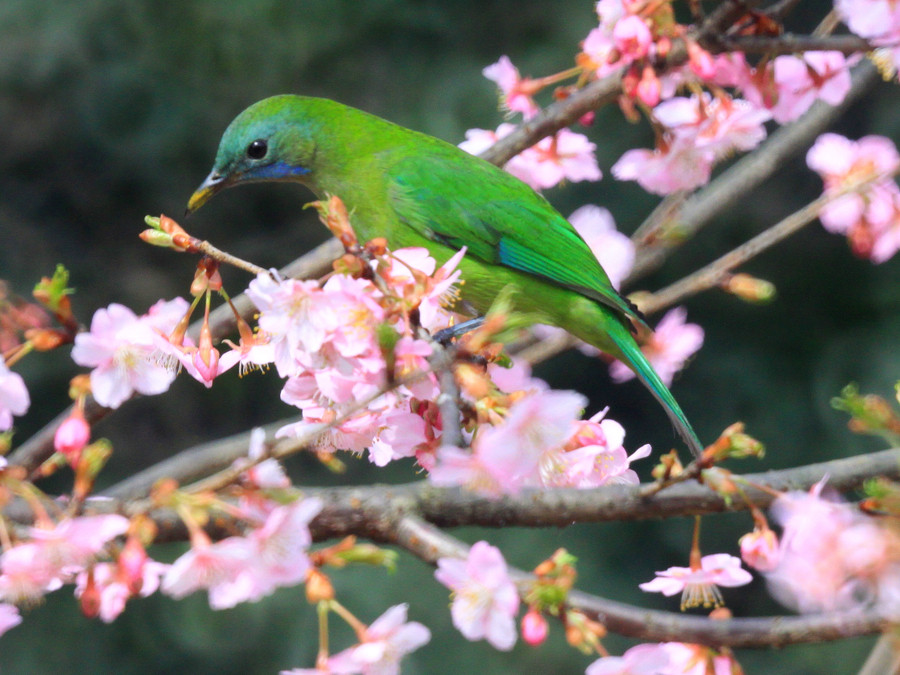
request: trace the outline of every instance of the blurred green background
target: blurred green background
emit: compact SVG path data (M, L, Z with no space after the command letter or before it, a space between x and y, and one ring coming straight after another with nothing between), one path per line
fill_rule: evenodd
M94 310L115 300L142 313L156 299L186 293L195 261L144 245L137 239L146 213L181 215L188 196L209 171L220 134L235 114L257 99L285 91L330 97L457 143L469 127L494 128L500 120L494 87L479 71L507 53L525 74L538 76L566 68L595 20L590 0L368 0L238 0L227 3L136 0L5 0L0 5L0 226L0 274L23 296L60 261L71 269L75 309L86 323ZM766 460L745 470L783 467L878 449L879 442L851 435L827 402L849 381L859 381L862 390L889 395L899 375L900 265L895 259L877 267L851 256L845 242L814 224L744 270L775 282L780 298L765 308L750 305L716 291L688 301L689 319L704 326L707 343L673 389L703 439L710 439L737 419L769 447ZM0 666L6 673L273 673L282 668L312 666L316 647L315 618L299 587L230 611L212 612L201 595L178 603L162 597L134 601L112 626L84 620L68 587L26 613L25 622L0 640ZM220 437L290 414L278 398L280 382L270 375L222 379L211 392L182 377L168 396L130 402L96 431L116 444L107 485L200 440ZM546 646L535 650L519 644L510 655L465 640L451 626L446 589L434 583L431 568L404 554L393 577L377 570L339 571L333 576L344 604L368 621L396 602L410 602L410 618L428 624L436 638L404 662L406 673L582 672L590 660L566 647L557 624ZM563 530L456 531L469 542L483 537L502 547L510 562L528 569L563 545L580 557L580 588L616 599L672 610L677 604L636 590L657 569L686 562L691 524L685 521L569 527ZM264 185L226 192L187 223L192 233L263 266L281 266L326 237L323 227L299 207L310 197L296 186ZM818 195L822 185L799 157L731 212L723 215L640 287L654 290L705 264ZM606 404L628 430L627 448L647 442L664 451L675 442L662 410L638 384L611 385L604 364L572 352L537 369L553 385L590 394L593 412ZM653 144L648 125L628 125L616 109L605 109L586 133L598 144L603 182L563 186L546 194L564 215L586 202L608 206L623 231L632 232L654 205L639 188L609 178L609 168L626 148ZM854 673L872 642L863 638L838 644L740 653L747 673ZM76 369L66 353L28 358L21 367L34 397L30 415L19 422L20 439L39 428L65 405L67 382ZM838 130L854 138L872 132L897 138L897 88L885 84L843 118ZM305 457L290 465L299 484L402 482L418 478L409 464L378 472L364 460L348 459L349 472L336 479ZM708 518L702 540L707 552L736 550L736 537L751 527L748 515ZM757 581L752 590L725 593L736 615L762 615L779 612ZM226 285L234 294L245 287L247 276L227 270ZM632 643L612 636L605 644L615 654ZM347 631L334 631L336 649L351 643ZM180 547L158 548L159 558L173 559Z

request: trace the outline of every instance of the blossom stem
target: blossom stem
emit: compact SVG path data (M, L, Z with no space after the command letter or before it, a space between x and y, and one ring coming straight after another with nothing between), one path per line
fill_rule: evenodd
M16 363L33 350L33 345L29 340L12 348L2 355L5 363L7 367L10 367Z
M327 670L327 663L329 655L329 642L328 617L330 605L332 601L320 601L317 605L319 650L316 660L316 667L323 670Z
M701 560L702 556L700 551L699 542L701 519L701 515L696 515L694 518L694 524L690 554L690 565L691 569L696 571L701 569Z
M359 641L362 642L366 640L368 626L355 617L352 613L336 600L332 599L327 602L328 607L342 618L355 632Z

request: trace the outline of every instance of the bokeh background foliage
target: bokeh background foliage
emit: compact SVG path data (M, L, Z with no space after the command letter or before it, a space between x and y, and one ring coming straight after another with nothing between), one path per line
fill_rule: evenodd
M97 307L118 301L142 312L156 299L185 293L195 261L143 245L137 238L145 213L181 215L187 197L209 170L219 136L232 117L250 102L275 93L293 92L330 97L457 143L468 127L493 127L500 121L495 90L479 71L506 52L526 74L541 75L565 68L595 20L590 0L309 0L159 1L147 0L4 0L0 5L0 276L22 295L59 261L71 269L75 308L86 321ZM864 390L888 394L900 374L896 345L900 336L900 265L894 260L877 267L852 257L843 241L814 225L749 265L746 271L774 281L780 291L776 303L758 308L716 292L688 301L689 318L706 328L706 344L673 389L701 436L708 440L738 418L769 447L766 467L782 467L877 449L877 441L853 436L827 402L851 379ZM134 602L112 626L84 620L67 590L53 595L0 642L0 667L9 673L271 673L280 668L312 665L316 647L314 614L299 588L282 591L262 602L214 614L200 595L178 603L160 596ZM281 418L291 411L278 400L279 382L271 375L219 381L212 392L182 380L168 396L131 402L97 430L117 447L105 481L112 482L194 443ZM410 617L430 626L434 642L406 659L405 673L581 672L589 661L565 646L558 625L539 651L520 645L509 655L463 640L451 626L445 589L433 582L431 568L403 554L396 575L368 569L335 572L334 580L345 603L367 621L395 602L410 602ZM686 562L691 524L679 521L577 526L555 531L459 531L468 542L485 537L502 548L510 562L528 569L561 545L580 557L581 588L621 600L674 610L674 602L644 595L635 587L658 569ZM300 205L309 197L298 187L267 185L227 192L187 223L193 233L264 266L281 266L326 237L324 230ZM817 195L821 186L799 157L732 212L723 215L640 287L658 288L718 256ZM611 386L603 363L572 352L537 371L559 388L576 388L591 396L592 412L607 403L628 431L627 448L647 442L664 451L675 442L663 414L638 384ZM740 654L748 673L854 673L872 640ZM606 177L601 183L568 185L547 194L565 215L586 202L608 206L623 231L631 232L654 205L639 188ZM22 368L34 397L30 415L18 424L23 439L61 409L73 367L65 353L27 359ZM839 130L853 138L872 132L898 138L897 87L883 86L844 116ZM653 142L647 125L627 125L616 110L607 109L589 130L605 172L626 148ZM364 460L348 459L348 474L334 478L303 456L290 466L299 484L415 480L409 464L377 472ZM706 550L734 550L736 537L751 526L747 515L709 518L702 537ZM736 614L764 614L778 611L758 584L755 593L727 593ZM245 286L246 277L228 270L225 282L233 293ZM336 649L348 644L352 636L338 628L333 635ZM611 637L606 645L616 653L630 643ZM162 559L173 559L181 547L158 548Z

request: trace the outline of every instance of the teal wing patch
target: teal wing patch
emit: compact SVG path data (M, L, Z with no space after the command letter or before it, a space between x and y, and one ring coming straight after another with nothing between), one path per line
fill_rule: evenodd
M489 164L468 155L461 156L442 147L432 154L409 156L393 164L386 177L390 203L399 221L431 239L457 249L467 246L469 255L491 264L499 264L538 276L574 290L641 322L642 318L637 310L613 288L606 274L587 245L570 224L543 198L519 180Z

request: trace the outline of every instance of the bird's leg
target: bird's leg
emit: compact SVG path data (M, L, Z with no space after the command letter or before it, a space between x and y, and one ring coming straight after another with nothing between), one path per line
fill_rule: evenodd
M432 338L444 347L449 346L452 340L479 328L484 324L485 318L484 316L471 319L438 331Z

